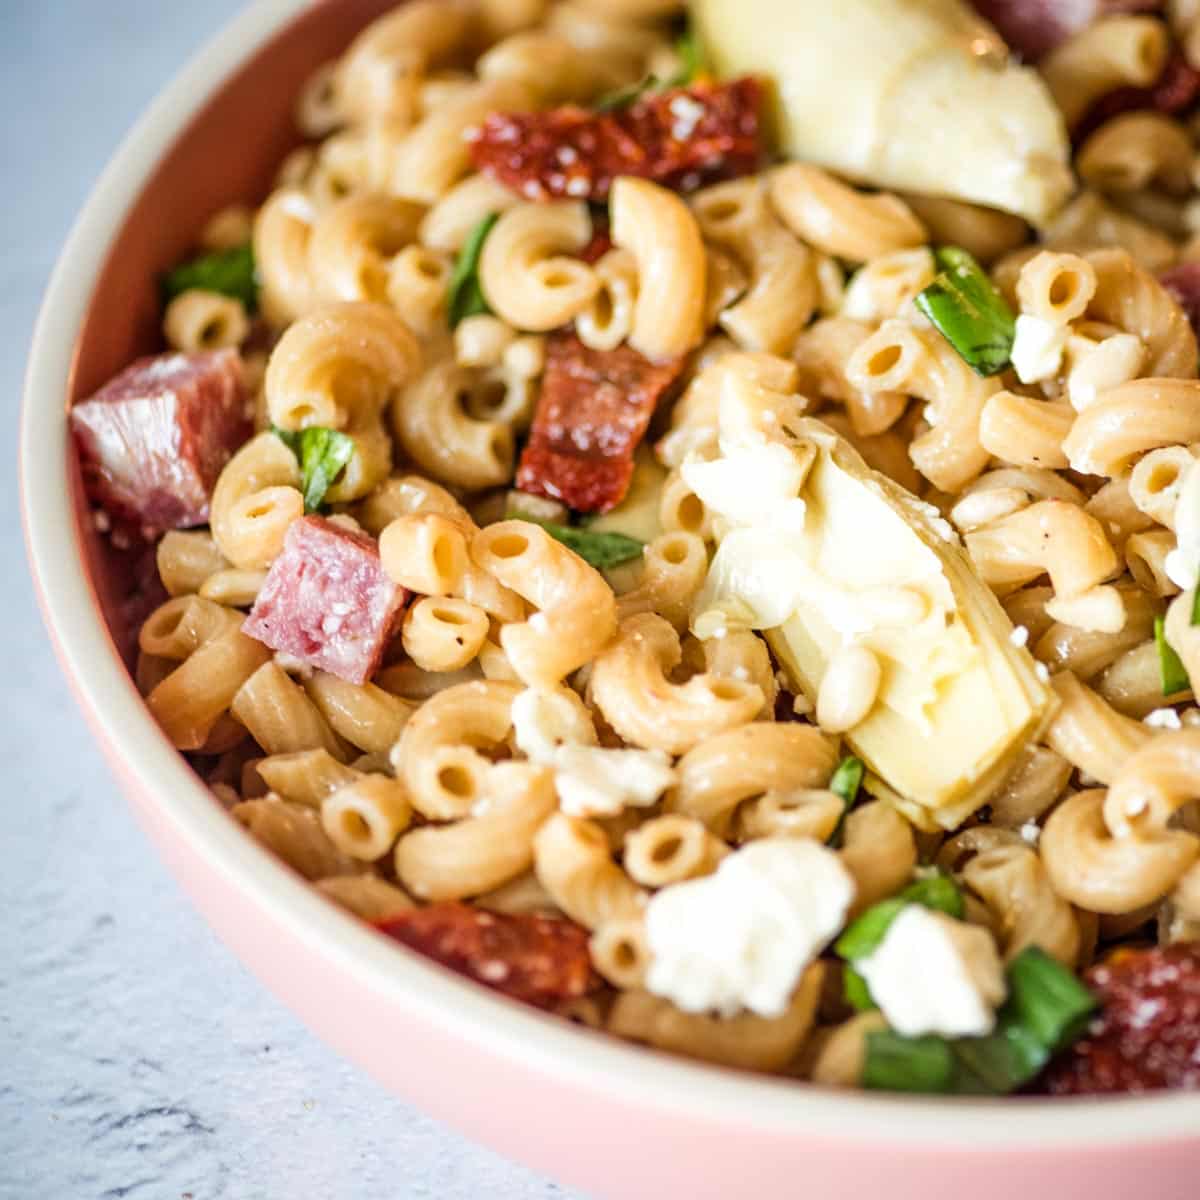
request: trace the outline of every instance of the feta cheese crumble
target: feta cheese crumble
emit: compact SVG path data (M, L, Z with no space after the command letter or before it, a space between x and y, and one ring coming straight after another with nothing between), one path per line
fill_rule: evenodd
M1003 1001L1006 991L1003 967L991 935L987 930L910 903L894 919L881 943L872 953L853 964L869 985L871 994L894 1031L906 1036L934 1034L946 1036L976 1036L990 1033L995 1024L995 1008Z
M687 1012L716 1012L728 1017L744 1009L768 1018L782 1015L803 972L841 928L855 891L854 881L836 853L812 839L773 838L755 841L725 858L713 875L666 887L652 896L645 909L645 929L651 956L645 987Z
M1179 714L1175 709L1168 707L1162 707L1152 711L1143 718L1143 723L1148 726L1154 728L1173 730L1178 730L1182 728L1182 724Z
M643 808L652 805L677 779L669 757L663 750L611 749L592 746L563 745L554 753L555 783L562 811L570 816L583 817L617 816L627 807Z
M1021 381L1026 384L1051 379L1058 374L1070 329L1064 325L1058 325L1028 314L1022 314L1016 318L1014 341L1011 356L1012 365Z

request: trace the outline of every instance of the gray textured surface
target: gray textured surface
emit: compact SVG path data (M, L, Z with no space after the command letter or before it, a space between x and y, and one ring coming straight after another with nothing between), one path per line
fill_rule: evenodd
M46 641L22 567L12 442L30 328L45 280L70 222L114 145L144 105L200 42L240 6L236 0L179 5L153 0L0 0L0 160L4 183L0 237L0 404L10 447L0 474L0 560L9 564L10 585L0 590L0 767L5 815L0 871L0 1192L2 1200L293 1198L297 1200L531 1200L567 1196L563 1190L472 1145L398 1102L318 1042L259 985L201 923L136 829L68 694Z

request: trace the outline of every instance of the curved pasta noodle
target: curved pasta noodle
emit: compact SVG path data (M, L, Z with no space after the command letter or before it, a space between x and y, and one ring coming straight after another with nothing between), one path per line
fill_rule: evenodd
M505 521L484 528L472 539L471 554L475 563L538 609L527 621L503 625L500 632L500 644L517 674L532 687L549 686L560 682L567 674L593 659L616 630L616 601L611 589L597 571L535 524L521 521Z
M467 816L479 798L486 794L494 765L479 750L502 743L511 730L511 703L521 689L514 684L498 681L475 681L445 688L421 705L407 723L391 757L398 775L408 790L414 807L429 820L453 820Z
M295 456L275 434L263 432L239 449L222 470L215 486L210 504L210 522L213 541L225 560L247 570L268 567L281 552L287 527L304 514L304 502L300 491L301 477Z
M699 192L691 202L701 234L734 253L751 278L745 294L719 314L719 323L746 352L779 354L787 352L815 310L817 297L815 268L810 250L795 238L771 212L763 186L756 180L747 179L718 184Z
M782 1017L768 1018L745 1012L730 1018L682 1012L668 1001L639 990L620 992L607 1022L608 1031L662 1050L728 1066L765 1071L780 1071L800 1053L814 1021L824 970L819 963L807 968Z
M987 850L968 860L961 872L962 880L988 907L1006 959L1010 960L1028 946L1037 946L1068 967L1073 966L1078 958L1081 941L1080 931L1072 907L1055 892L1036 852L1030 846L1010 845Z
M593 821L557 813L547 819L534 837L534 868L538 879L561 911L587 929L597 929L618 920L639 918L645 901L645 894L613 860L607 839L602 828Z
M1168 894L1200 855L1200 839L1184 831L1165 831L1153 837L1114 837L1104 820L1106 801L1104 790L1094 789L1069 797L1049 816L1040 841L1041 856L1055 891L1065 899L1092 912L1117 915L1134 912Z
M586 205L581 202L561 202L550 204L521 204L502 213L485 241L479 264L479 283L492 309L504 320L519 330L545 331L569 322L584 310L595 294L599 283L591 267L576 256L591 238L592 226Z
M610 201L611 236L615 246L629 251L637 265L638 290L629 345L652 360L669 360L692 350L702 342L706 270L706 258L697 222L685 203L671 191L645 180L622 176L613 183Z
M1151 732L1147 727L1116 712L1099 696L1068 671L1054 676L1052 683L1060 701L1060 707L1045 735L1048 745L1066 760L1094 779L1107 783L1114 779L1122 764L1151 738Z
M526 763L497 763L489 775L486 805L480 812L447 825L422 827L403 836L395 847L396 876L412 895L431 901L465 898L501 886L526 872L534 862L533 835L557 806L551 771Z
M590 681L591 695L607 721L628 743L678 754L719 733L754 719L766 699L757 684L710 674L696 675L681 685L669 681L668 674L682 659L678 635L666 620L649 612L624 619L615 642L596 658Z
M1145 372L1151 376L1191 379L1196 377L1198 356L1196 336L1182 308L1150 272L1139 265L1127 251L1115 248L1090 251L1085 256L1096 272L1096 290L1088 306L1087 316L1138 337L1146 348Z
M836 753L832 742L810 726L795 724L753 723L709 737L687 752L677 763L678 785L668 798L667 809L698 820L720 838L730 834L739 804L767 793L787 794L803 790L825 787L836 765Z
M988 452L980 442L980 420L986 402L999 388L998 382L977 376L946 340L934 331L926 332L893 318L859 346L845 367L848 380L865 391L904 392L924 400L931 406L933 426L912 441L908 452L916 468L939 489L955 493L980 474L988 462Z
M854 900L850 911L852 915L862 912L877 901L895 893L910 877L917 863L917 850L912 827L888 802L875 800L858 806L846 815L843 832L843 846L839 854L843 864L854 878L856 887Z
M388 300L388 264L403 248L414 240L423 211L419 205L394 197L372 194L349 196L335 203L318 217L308 245L308 256L312 280L321 301L327 303L359 301L381 303Z
M810 164L790 163L771 172L769 194L774 209L798 237L829 254L855 262L863 262L887 253L924 244L929 239L926 229L903 201L891 193L861 193L841 182L825 171Z

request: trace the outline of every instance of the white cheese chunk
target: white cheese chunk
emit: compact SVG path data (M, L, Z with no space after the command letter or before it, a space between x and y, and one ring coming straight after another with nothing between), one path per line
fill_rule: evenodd
M565 687L550 689L525 689L514 698L510 711L516 745L532 762L552 766L557 749L566 743L592 745L597 741L595 730L587 710L577 695Z
M1200 460L1197 460L1188 470L1181 485L1175 507L1174 522L1177 545L1164 559L1164 569L1171 581L1185 591L1195 587L1200 576Z
M803 972L841 928L855 891L854 881L836 853L812 839L781 838L757 840L725 858L713 875L664 888L652 897L645 909L645 930L652 957L646 976L647 990L667 998L685 1012L715 1012L728 1016L745 1009L768 1018L782 1015Z
M872 995L893 1030L904 1035L978 1036L991 1032L995 1022L995 1010L1006 994L1003 967L989 931L914 904L903 908L874 952L854 964L869 986Z
M654 804L677 779L667 753L658 750L614 749L577 745L562 745L554 753L555 783L561 810L570 816L583 817L617 816L627 807L644 808Z
M1055 324L1038 317L1022 313L1016 320L1016 330L1011 356L1012 365L1019 379L1026 384L1054 378L1059 372L1069 333L1068 326Z

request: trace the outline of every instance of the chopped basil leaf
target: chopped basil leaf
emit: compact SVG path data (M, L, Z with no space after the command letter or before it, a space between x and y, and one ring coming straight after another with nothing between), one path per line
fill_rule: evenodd
M180 264L163 275L161 285L164 303L168 303L183 292L194 289L216 292L240 300L249 313L257 309L258 288L253 250L250 243L228 249L208 253Z
M866 1089L923 1093L943 1093L951 1091L956 1071L956 1062L949 1044L944 1038L932 1036L910 1038L886 1030L869 1033L866 1038L866 1055L861 1082Z
M467 317L491 312L479 281L478 268L484 242L499 217L498 213L492 212L482 219L471 232L459 253L448 286L447 306L449 323L452 329Z
M1026 947L1007 967L1008 999L998 1012L994 1032L982 1037L949 1039L933 1036L907 1038L889 1031L869 1034L862 1081L865 1087L889 1090L968 1094L1008 1094L1030 1083L1054 1055L1068 1046L1083 1033L1098 1001L1074 974L1037 947Z
M845 816L853 807L856 801L865 770L863 761L853 755L842 757L830 779L829 789L842 799L844 807L842 816L828 839L828 844L840 847Z
M1175 651L1166 640L1164 621L1163 617L1156 617L1154 624L1154 636L1158 653L1161 689L1164 696L1169 696L1190 689L1190 681L1181 661Z
M935 280L916 297L915 304L976 373L982 376L995 375L1009 364L1015 333L1015 318L1006 301L974 258L962 248L947 246L935 250L935 260L940 272Z
M1097 999L1077 977L1038 947L1030 945L1009 963L1007 970L1009 997L1005 1007L1043 1042L1053 1054L1071 1044L1085 1031L1091 1015L1097 1007Z
M675 50L682 63L681 71L670 81L672 86L681 86L693 82L699 77L711 73L704 47L693 26L689 25L676 41Z
M1190 620L1192 626L1200 625L1200 585L1197 586L1194 592Z
M846 1003L859 1012L875 1010L878 1006L871 995L867 982L859 972L849 965L845 965L843 969L843 995Z
M601 95L591 106L595 113L606 113L629 108L648 92L660 90L664 85L652 74L637 82Z
M538 525L554 538L566 546L598 570L605 570L641 556L644 550L644 543L638 540L616 532L594 532L584 528L573 527L522 515L516 518Z
M917 904L961 920L965 911L964 899L956 883L950 876L938 872L912 882L894 896L874 904L848 925L835 944L834 951L849 963L863 958L874 952L884 938L893 921L908 904ZM847 966L843 976L844 997L851 1006L860 1011L877 1008L866 981L858 972Z
M882 941L895 917L909 904L914 904L961 919L965 911L964 900L956 882L949 876L939 872L914 881L895 895L871 906L847 926L835 945L836 954L850 961L855 961L872 953Z
M354 455L355 443L349 435L324 427L311 427L298 431L286 431L274 426L273 431L292 452L300 465L305 508L305 512L315 512L320 508L328 491Z

